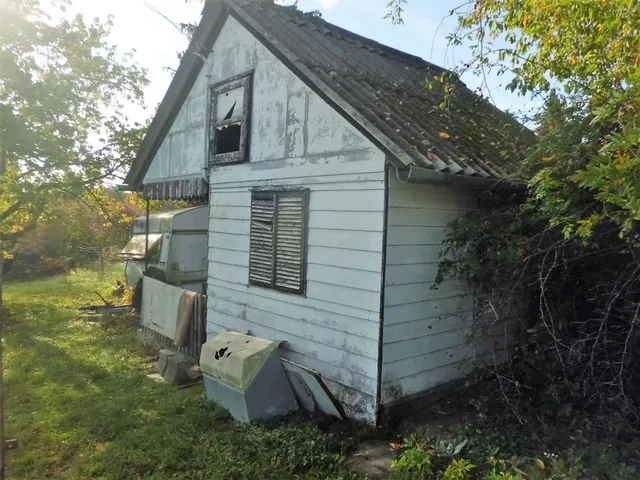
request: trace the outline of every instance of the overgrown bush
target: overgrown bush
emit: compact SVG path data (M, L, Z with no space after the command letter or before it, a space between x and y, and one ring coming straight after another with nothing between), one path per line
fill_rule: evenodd
M486 207L453 223L439 274L441 280L452 276L461 277L477 291L476 316L487 324L498 326L516 320L521 333L521 344L509 365L503 366L500 361L487 367L495 380L496 391L522 423L532 414L536 422L553 422L559 418L570 423L577 423L576 412L613 413L629 417L634 422L638 420L640 334L636 324L640 307L640 269L638 239L635 234L621 239L615 226L610 222L602 222L594 229L590 243L576 236L566 236L560 226L553 226L527 204L522 206L509 199L499 201L491 200ZM484 329L477 328L475 340L500 349L505 340L495 333L504 331L499 328L491 329L492 337L488 339Z
M522 346L505 366L500 355L486 369L495 386L493 400L498 399L506 412L522 424L541 426L557 424L615 435L626 433L640 424L640 232L637 222L640 218L640 64L636 55L640 47L640 4L633 0L610 2L557 2L550 0L487 0L469 3L451 12L458 15L459 27L450 37L452 45L470 45L474 58L459 71L471 70L484 76L488 70L511 74L510 89L542 99L543 107L532 116L538 142L527 150L525 161L513 163L510 178L523 186L521 195L505 195L497 189L484 195L482 209L452 223L439 273L439 281L462 276L477 298L476 318L482 321L475 334L490 333L484 340L503 350L512 329L501 330L501 325L518 324ZM501 154L512 159L518 156L506 149ZM451 85L452 97L458 86Z
M429 447L428 439L423 439L416 435L412 435L404 439L402 447L404 450L402 454L398 459L393 461L392 466L398 474L397 476L403 478L430 478L433 474L433 460L434 452Z
M67 256L64 247L67 235L60 221L53 221L48 223L40 225L21 240L5 261L5 270L10 278L20 278L25 279L37 276L49 276L64 272L68 269L71 260Z

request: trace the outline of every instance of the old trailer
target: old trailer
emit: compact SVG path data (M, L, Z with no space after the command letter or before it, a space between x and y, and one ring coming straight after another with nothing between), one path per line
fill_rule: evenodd
M146 275L165 283L174 285L181 284L183 288L200 292L207 279L208 255L207 247L209 218L207 206L166 211L149 215L147 228L147 216L142 216L135 219L132 229L131 238L120 254L126 259L125 273L128 285L136 285L146 270ZM148 238L148 243L144 240Z

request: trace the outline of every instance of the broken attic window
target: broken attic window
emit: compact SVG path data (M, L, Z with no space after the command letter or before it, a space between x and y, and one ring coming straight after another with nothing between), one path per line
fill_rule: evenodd
M233 152L239 152L240 148L241 132L241 125L239 124L224 126L216 128L216 154L221 154Z
M234 103L229 111L225 117L224 120L231 120L233 116L237 103Z
M224 164L241 162L246 160L247 146L247 134L249 110L250 74L228 83L212 87L212 101L211 126L209 142L210 148L210 160L212 164Z
M244 94L245 88L242 86L217 95L216 116L216 125L224 122L241 120L243 115Z

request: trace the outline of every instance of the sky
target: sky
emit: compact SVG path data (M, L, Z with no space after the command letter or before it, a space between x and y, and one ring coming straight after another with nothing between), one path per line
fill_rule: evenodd
M73 0L74 10L90 18L98 17L104 20L110 14L115 18L110 40L123 52L135 49L135 60L148 70L149 85L145 91L146 110L132 106L128 112L130 119L140 121L152 116L168 87L172 77L169 69L177 69L178 62L177 53L186 49L187 40L170 22L154 11L159 12L176 22L198 22L203 4L198 0ZM460 5L460 0L407 0L403 25L393 25L390 19L385 19L387 0L298 0L298 8L305 11L320 10L324 19L356 33L445 67L452 68L470 57L470 52L462 47L453 50L448 47L446 37L455 27L455 19L449 16L449 10ZM504 90L505 78L493 77L489 81L494 102L502 109L517 110L526 109L529 105L527 100ZM480 85L480 79L469 73L461 78L472 90ZM292 0L283 0L290 4Z

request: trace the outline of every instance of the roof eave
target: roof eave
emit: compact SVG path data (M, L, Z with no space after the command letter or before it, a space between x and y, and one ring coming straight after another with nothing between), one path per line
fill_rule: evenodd
M162 142L168 133L174 120L205 63L206 58L218 35L227 9L223 1L207 1L203 9L201 21L194 32L191 42L182 59L170 85L150 125L124 182L134 190L140 190L144 176Z
M525 183L504 179L498 179L484 178L453 174L441 172L419 167L411 166L404 168L396 166L396 177L403 183L412 183L436 185L447 185L478 190L493 190L517 193L524 193L527 187Z

